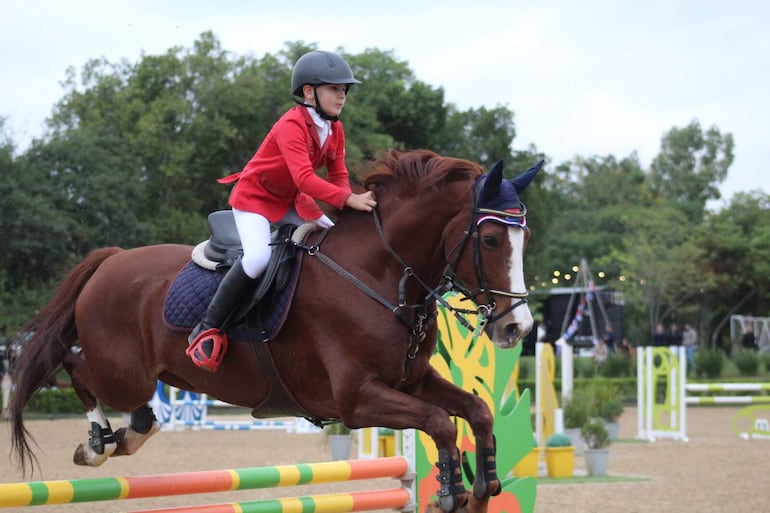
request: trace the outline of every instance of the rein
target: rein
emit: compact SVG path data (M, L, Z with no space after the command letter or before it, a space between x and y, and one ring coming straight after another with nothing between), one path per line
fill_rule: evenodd
M387 240L377 208L372 211L374 221L377 232L385 248L403 268L397 291L398 304L394 304L345 269L327 255L320 251L320 246L328 234L329 228L323 230L315 243L311 245L294 244L309 255L317 258L324 264L357 288L392 312L411 332L407 355L407 362L401 379L405 380L408 371L409 361L414 360L419 350L419 345L426 337L427 331L435 321L437 314L435 307L429 314L428 307L432 301L436 301L453 314L459 323L475 334L479 334L489 322L495 322L514 309L527 303L528 292L503 291L489 288L481 260L479 229L480 224L489 220L500 220L513 217L523 219L526 214L526 208L522 205L521 213L504 212L478 208L478 194L473 193L474 199L470 224L463 237L448 254L447 260L456 252L454 262L447 264L437 287L431 287L425 283L391 246ZM455 270L469 239L472 240L473 263L479 285L479 289L471 290L462 283L457 276ZM482 293L486 296L487 304L479 304L476 310L455 308L442 297L446 292L454 290L465 296L463 300L471 300ZM408 305L406 299L406 283L411 278L416 280L427 293L422 303L412 305ZM520 299L498 315L492 315L497 304L494 300L495 294ZM463 314L475 314L480 318L479 325L475 327L465 318ZM412 319L404 313L409 309L415 311Z
M442 290L443 284L432 289L421 280L414 272L413 268L407 265L386 240L376 208L373 213L378 234L386 248L404 268L402 276L399 281L397 294L398 304L392 303L341 266L327 255L320 251L320 246L331 228L325 228L313 246L297 244L299 248L305 250L309 256L315 257L368 296L381 304L388 309L406 326L410 329L411 333L407 355L408 361L415 359L419 349L419 345L426 337L427 331L435 320L437 313L435 309L429 314L427 306L432 298L451 308L441 296L446 290ZM429 292L422 304L408 305L406 301L406 283L410 277L415 279ZM406 308L414 310L414 318L410 319L405 313ZM402 381L407 376L405 369Z

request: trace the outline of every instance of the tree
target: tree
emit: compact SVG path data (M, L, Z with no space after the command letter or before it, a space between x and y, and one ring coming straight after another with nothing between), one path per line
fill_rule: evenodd
M652 189L672 206L682 211L689 221L698 224L702 221L707 200L720 198L718 186L726 178L728 170L733 161L734 140L731 134L721 134L717 127L713 126L704 132L697 120L693 120L689 125L683 128L673 128L662 137L660 152L651 164L650 178Z
M348 152L349 167L360 176L364 171L363 162L384 149L394 147L401 150L424 148L434 149L446 122L447 108L444 104L444 94L441 88L436 89L416 79L407 62L397 60L392 53L370 48L360 55L345 55L354 71L355 76L363 83L351 89L350 98L343 115L348 141Z
M627 227L623 219L631 209L650 206L653 200L645 182L645 175L636 155L634 154L620 160L611 155L602 157L596 156L589 158L577 157L556 167L548 177L547 187L553 196L553 202L558 211L548 232L544 237L546 241L541 258L556 269L567 269L585 259L592 263L598 263L607 268L617 267L609 255L622 249L627 232Z
M699 303L698 298L702 291L712 286L714 277L709 268L705 250L702 246L702 232L688 222L683 213L669 206L662 205L658 208L632 208L622 218L627 234L623 241L623 247L613 253L612 257L619 265L619 275L624 277L624 281L618 281L626 295L627 303L633 302L647 310L649 323L648 337L657 324L681 314L683 310Z
M715 345L728 325L730 315L741 313L749 314L770 311L770 195L757 190L752 192L735 194L727 208L706 217L705 248L712 271L715 277L714 287L708 290L708 311L715 326L711 343Z
M441 140L436 141L436 147L438 152L475 161L488 169L498 160L502 159L511 163L514 159L512 152L516 131L514 121L514 113L505 106L499 105L492 109L482 107L465 111L459 111L453 106L450 110L446 130L442 135Z

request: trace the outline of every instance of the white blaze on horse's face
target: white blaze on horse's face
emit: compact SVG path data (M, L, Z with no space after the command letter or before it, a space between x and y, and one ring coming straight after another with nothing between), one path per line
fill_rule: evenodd
M501 348L512 348L525 336L530 332L533 326L533 317L526 302L514 308L491 326L490 338ZM517 227L508 227L507 231L511 252L508 269L509 275L510 291L517 292L526 292L526 285L524 279L523 257L526 240L526 233L524 229ZM496 299L498 306L504 309L510 308L511 305L520 302L521 298L498 295Z

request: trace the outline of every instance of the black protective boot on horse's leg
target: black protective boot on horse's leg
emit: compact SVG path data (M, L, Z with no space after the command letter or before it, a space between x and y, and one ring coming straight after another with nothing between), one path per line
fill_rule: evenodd
M223 278L209 305L203 320L193 329L188 338L189 347L185 351L196 365L212 372L216 372L227 349L228 342L226 334L220 333L220 329L228 317L240 304L246 294L254 288L256 281L247 275L243 269L239 258Z

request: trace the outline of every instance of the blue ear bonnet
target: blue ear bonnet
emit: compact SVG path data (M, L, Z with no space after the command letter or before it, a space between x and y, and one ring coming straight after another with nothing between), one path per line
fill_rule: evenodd
M515 225L526 226L525 216L526 208L519 198L519 193L525 189L543 166L544 161L542 159L520 176L511 180L502 179L503 161L498 161L489 173L479 178L476 185L477 195L477 208L479 212L478 223L489 220Z
M520 208L520 201L518 193L510 180L504 180L499 184L498 194L491 198L487 198L481 197L478 206L479 208L487 210L505 211L511 209L516 209Z

